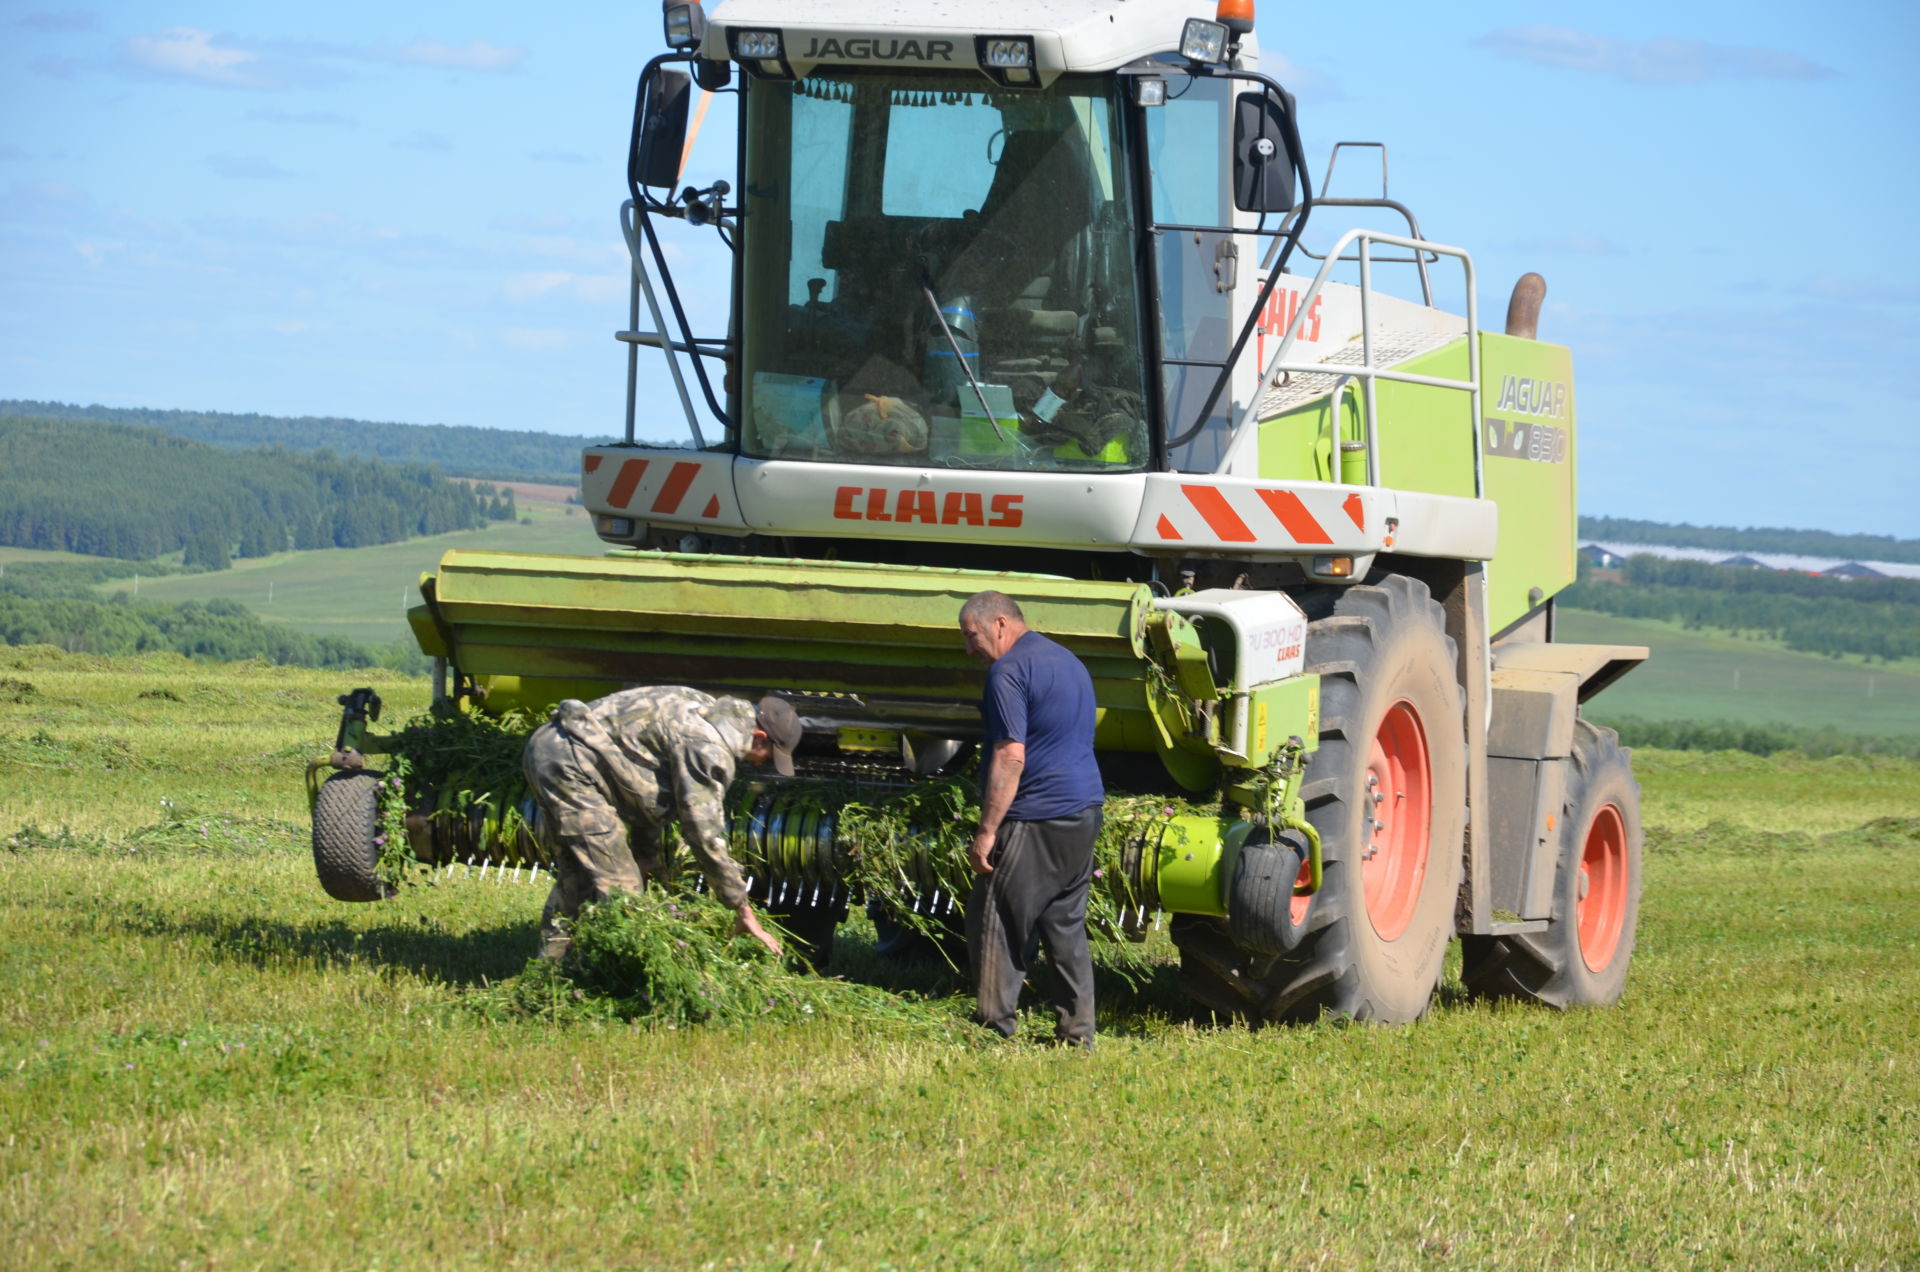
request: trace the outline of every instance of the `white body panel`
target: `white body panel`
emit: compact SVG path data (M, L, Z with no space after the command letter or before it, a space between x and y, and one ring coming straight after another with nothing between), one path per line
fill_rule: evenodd
M1303 672L1307 618L1290 597L1280 592L1222 589L1209 589L1154 600L1154 607L1192 618L1214 619L1226 623L1234 635L1235 657L1233 681L1225 688L1234 694L1295 676Z
M717 453L609 446L586 450L581 492L588 511L676 529L733 536L743 533L964 543L1062 549L1127 549L1152 556L1217 555L1266 560L1391 552L1484 561L1493 555L1498 511L1492 501L1340 484L1189 474L1073 474L748 460Z
M977 69L974 35L1033 36L1038 79L1046 84L1062 72L1102 72L1177 47L1187 17L1214 18L1214 5L1206 0L894 0L811 0L803 5L787 0L729 0L714 12L701 55L718 61L728 58L727 29L780 30L793 73L803 77L822 62L838 65L890 65L930 70ZM1252 51L1251 36L1241 55L1243 65Z

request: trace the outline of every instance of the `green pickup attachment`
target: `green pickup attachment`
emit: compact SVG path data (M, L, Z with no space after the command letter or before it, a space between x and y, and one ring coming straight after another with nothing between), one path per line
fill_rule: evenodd
M957 625L960 607L971 593L993 587L1018 600L1031 626L1068 647L1087 664L1094 680L1102 749L1152 751L1157 745L1145 685L1152 665L1144 643L1151 593L1144 583L1083 581L1049 576L760 558L640 553L588 558L455 550L421 583L427 603L409 614L420 645L487 688L487 710L540 709L566 696L589 699L634 683L687 683L715 692L787 692L804 696L843 695L814 712L862 723L963 737L977 732L982 670L967 654Z

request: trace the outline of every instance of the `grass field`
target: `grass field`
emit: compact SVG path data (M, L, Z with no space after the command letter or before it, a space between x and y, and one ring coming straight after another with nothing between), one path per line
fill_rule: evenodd
M1875 736L1920 736L1920 663L1908 660L1889 665L1821 657L1723 633L1683 629L1679 624L1628 619L1568 609L1559 614L1558 638L1575 642L1648 645L1654 651L1651 659L1593 700L1589 713L1600 722L1627 716L1650 720L1723 720L1749 724L1793 724Z
M592 532L586 513L576 507L569 512L553 505L526 505L522 512L532 520L497 523L484 528L365 548L283 553L263 558L238 560L226 571L141 580L140 598L169 602L230 598L248 606L263 618L313 635L336 634L376 646L411 638L404 616L406 607L420 603L418 584L421 574L436 569L442 554L453 548L598 556L606 547ZM103 594L126 589L129 584L118 582L101 586Z
M1409 1028L1226 1029L1187 1017L1161 940L1135 988L1103 971L1100 1048L1090 1057L988 1041L962 1025L965 1001L945 991L902 997L893 1012L739 1030L564 1026L498 1019L476 1008L531 952L542 889L456 878L376 906L340 906L320 896L306 856L298 760L331 742L333 674L2 650L0 670L0 1266L25 1268L330 1267L640 1268L1912 1268L1920 1265L1914 1158L1920 1124L1920 764L1640 753L1649 831L1645 899L1635 974L1618 1009L1560 1014L1468 1002L1450 979L1429 1019ZM845 937L852 974L886 981L862 924ZM394 718L421 701L417 682L382 682Z

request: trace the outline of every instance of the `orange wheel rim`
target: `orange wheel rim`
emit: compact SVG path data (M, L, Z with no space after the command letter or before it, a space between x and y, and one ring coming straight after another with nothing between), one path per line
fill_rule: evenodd
M1628 860L1625 822L1617 806L1608 803L1599 810L1587 830L1580 863L1577 906L1578 937L1582 959L1590 970L1598 973L1610 965L1617 951L1624 927L1628 886Z
M1382 941L1394 941L1407 929L1416 911L1428 862L1432 804L1432 779L1430 755L1419 714L1411 702L1401 698L1388 709L1371 745L1362 799L1361 867L1365 905L1372 925Z

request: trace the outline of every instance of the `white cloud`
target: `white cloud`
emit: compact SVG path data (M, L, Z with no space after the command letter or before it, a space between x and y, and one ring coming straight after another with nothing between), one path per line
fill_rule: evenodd
M533 271L511 276L502 287L507 300L519 303L525 303L555 298L601 303L624 297L626 293L625 275L585 275L567 271Z
M257 180L271 180L284 179L292 174L264 156L221 153L207 156L203 161L206 167L218 176L234 179Z
M91 11L74 9L57 12L47 11L31 13L19 18L15 25L25 29L48 33L92 30L98 23L97 15Z
M76 241L73 246L76 253L91 267L97 268L104 264L108 255L124 248L126 243L119 241Z
M501 341L511 348L524 351L552 351L562 349L573 343L576 334L567 330L511 328L500 331Z
M1532 25L1499 29L1477 40L1478 45L1505 56L1549 66L1606 75L1637 83L1660 84L1697 83L1720 77L1808 80L1830 77L1836 72L1791 52L1754 47L1665 38L1631 42L1560 26Z
M1807 280L1799 290L1808 296L1825 301L1854 302L1889 304L1909 304L1920 303L1920 286L1906 286L1879 280L1861 280L1829 274L1818 274Z
M1565 254L1601 257L1625 255L1625 249L1618 244L1602 236L1589 233L1579 233L1551 238L1527 240L1517 244L1517 249L1523 251L1567 255Z
M269 107L260 107L247 110L243 118L247 121L283 125L346 127L355 127L357 122L346 116L332 112L316 111L298 112Z
M396 147L425 152L438 153L449 152L454 148L451 140L443 134L427 131L417 131L404 138L398 139L393 143Z
M254 89L274 87L272 80L264 74L257 55L244 49L214 44L214 33L203 29L185 26L172 28L156 34L132 36L121 45L126 58L136 66L157 74L179 77L224 87Z
M514 46L498 46L476 38L463 46L455 46L432 40L417 41L392 52L391 59L399 62L444 68L493 72L517 70L524 58L525 49Z

